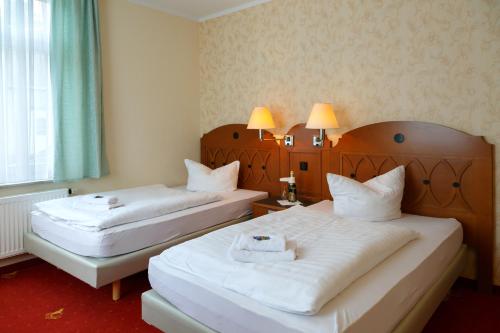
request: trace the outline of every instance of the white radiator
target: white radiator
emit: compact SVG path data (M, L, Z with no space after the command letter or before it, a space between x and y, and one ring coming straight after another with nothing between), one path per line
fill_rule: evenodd
M13 256L24 253L23 244L23 233L31 230L31 212L35 203L68 196L69 189L58 189L54 190L6 197L0 198L0 259Z

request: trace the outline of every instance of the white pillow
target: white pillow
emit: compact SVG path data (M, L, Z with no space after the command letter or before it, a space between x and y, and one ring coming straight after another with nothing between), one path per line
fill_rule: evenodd
M188 173L187 190L192 191L219 192L233 191L237 189L238 175L240 163L239 161L235 161L229 164L213 170L200 163L187 159L184 160Z
M338 216L358 219L364 221L384 221L401 218L401 201L403 196L405 173L404 165L398 167L384 174L362 183L346 177L334 174L327 174L327 179L329 186L330 192L333 198L334 214Z

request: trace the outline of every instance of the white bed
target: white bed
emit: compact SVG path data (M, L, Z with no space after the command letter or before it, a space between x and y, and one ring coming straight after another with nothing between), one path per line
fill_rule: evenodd
M251 217L252 202L268 197L267 192L244 190L237 190L231 192L221 193L223 200L148 219L116 226L98 231L88 230L75 227L36 211L32 213L32 224L33 232L24 233L24 246L26 251L37 256L96 288L112 283L112 292L113 300L120 299L120 279L147 269L149 258L158 254L167 248L218 229L247 220Z
M221 192L223 200L191 208L161 216L136 222L120 225L98 231L88 231L57 220L39 211L32 212L32 231L42 238L60 247L78 255L94 257L109 257L128 253L164 242L228 221L240 218L251 214L252 202L266 198L268 193L241 189L231 192Z
M352 284L324 306L319 313L313 316L297 315L272 309L244 296L210 283L205 280L167 266L157 257L150 259L149 278L154 290L171 304L184 313L213 330L220 332L381 332L392 331L428 290L440 277L459 251L462 244L462 227L455 219L439 219L405 214L402 219L387 223L400 223L420 233L419 239L406 245ZM331 201L324 201L307 208L331 212Z

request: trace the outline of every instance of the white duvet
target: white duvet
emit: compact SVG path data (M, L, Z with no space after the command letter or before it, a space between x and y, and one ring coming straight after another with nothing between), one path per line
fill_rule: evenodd
M357 279L407 243L419 236L416 232L408 228L380 223L360 222L344 220L325 213L312 211L299 206L219 230L171 248L163 252L159 258L170 267L184 271L236 292L252 298L266 305L280 310L299 314L312 315L318 312L322 306ZM287 238L297 242L297 260L290 262L264 263L255 264L235 262L228 258L227 251L236 235L242 233L269 234L285 234Z
M104 209L90 205L83 200L84 196L79 196L57 199L39 203L35 205L36 209L54 218L81 229L92 231L97 231L119 225L138 221L151 218L202 205L221 200L221 196L214 193L202 192L191 192L186 190L169 188L161 184L141 187L139 187L102 193L99 194L110 196L116 196L123 205L122 207L111 209Z

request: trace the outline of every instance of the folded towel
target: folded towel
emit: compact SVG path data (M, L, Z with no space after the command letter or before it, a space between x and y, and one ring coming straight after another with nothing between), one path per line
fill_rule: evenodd
M105 205L110 206L118 204L119 200L116 196L111 196L96 194L92 194L90 195L86 195L82 197L82 201L89 204L98 205Z
M274 234L265 235L261 235L241 234L239 240L236 244L236 249L241 250L258 251L281 252L286 250L286 239L284 235Z
M119 202L112 204L107 205L101 204L96 204L88 203L88 202L84 200L79 200L81 201L74 201L72 207L76 209L82 210L95 213L103 212L114 209L125 206L125 205Z
M236 237L228 251L228 255L232 260L248 263L268 263L284 261L291 261L295 260L296 256L296 245L295 241L286 241L286 250L281 252L272 252L241 250L237 250L237 244L241 235Z
M119 202L115 203L117 204L112 204L108 206L107 205L108 210L114 209L117 208L124 207L125 205Z

